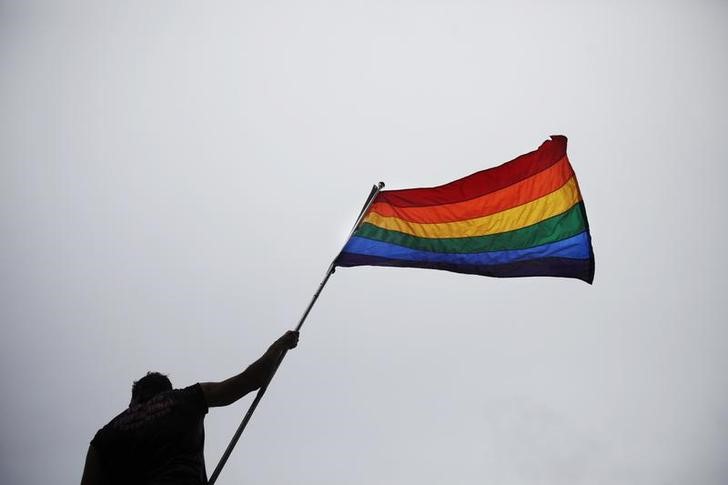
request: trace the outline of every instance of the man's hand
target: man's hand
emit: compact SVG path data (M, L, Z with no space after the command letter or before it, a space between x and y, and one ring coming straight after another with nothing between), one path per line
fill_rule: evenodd
M270 348L280 352L284 350L289 350L294 348L297 346L299 338L299 332L297 331L289 330L272 344Z

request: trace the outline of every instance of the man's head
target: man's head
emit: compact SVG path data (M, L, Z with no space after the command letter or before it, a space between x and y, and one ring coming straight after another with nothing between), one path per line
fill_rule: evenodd
M150 399L159 393L171 390L172 386L171 382L167 376L157 372L149 372L143 377L133 383L132 390L132 396L130 405L139 404L144 402Z

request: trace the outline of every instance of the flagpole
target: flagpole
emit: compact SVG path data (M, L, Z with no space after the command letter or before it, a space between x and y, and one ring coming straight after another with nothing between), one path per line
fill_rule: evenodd
M278 368L288 352L287 348L281 354L276 364L264 385L261 386L249 408L217 465L209 479L208 485L213 485L217 479L254 412L267 389ZM299 331L317 300L330 277L335 271L335 264L336 258L334 258L327 270L325 275L301 317L294 330ZM380 182L373 186L367 199L347 239L348 240L361 223L367 211L371 206L377 194L384 186L384 182Z

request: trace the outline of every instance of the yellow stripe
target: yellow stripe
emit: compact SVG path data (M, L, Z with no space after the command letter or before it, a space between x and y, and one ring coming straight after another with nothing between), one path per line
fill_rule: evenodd
M414 223L395 217L385 217L371 211L366 217L365 221L385 229L397 231L419 237L435 238L469 237L500 233L518 229L529 226L564 212L580 201L581 198L575 178L571 177L562 187L555 191L531 202L487 216L461 221L445 223Z

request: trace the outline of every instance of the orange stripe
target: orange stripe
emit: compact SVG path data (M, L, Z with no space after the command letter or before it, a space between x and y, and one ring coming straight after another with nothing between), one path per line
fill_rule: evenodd
M563 186L574 174L567 157L565 155L560 161L543 171L517 183L502 189L470 200L449 204L431 206L409 207L397 207L385 202L375 202L372 206L371 211L385 217L395 217L406 221L418 223L444 223L472 219L489 215L531 202L552 192Z
M533 225L547 219L565 212L581 200L575 177L571 177L567 183L559 189L531 202L483 217L467 220L443 223L416 223L402 220L396 217L383 217L376 213L369 212L364 221L383 229L395 231L422 238L454 238L482 236L512 231Z

